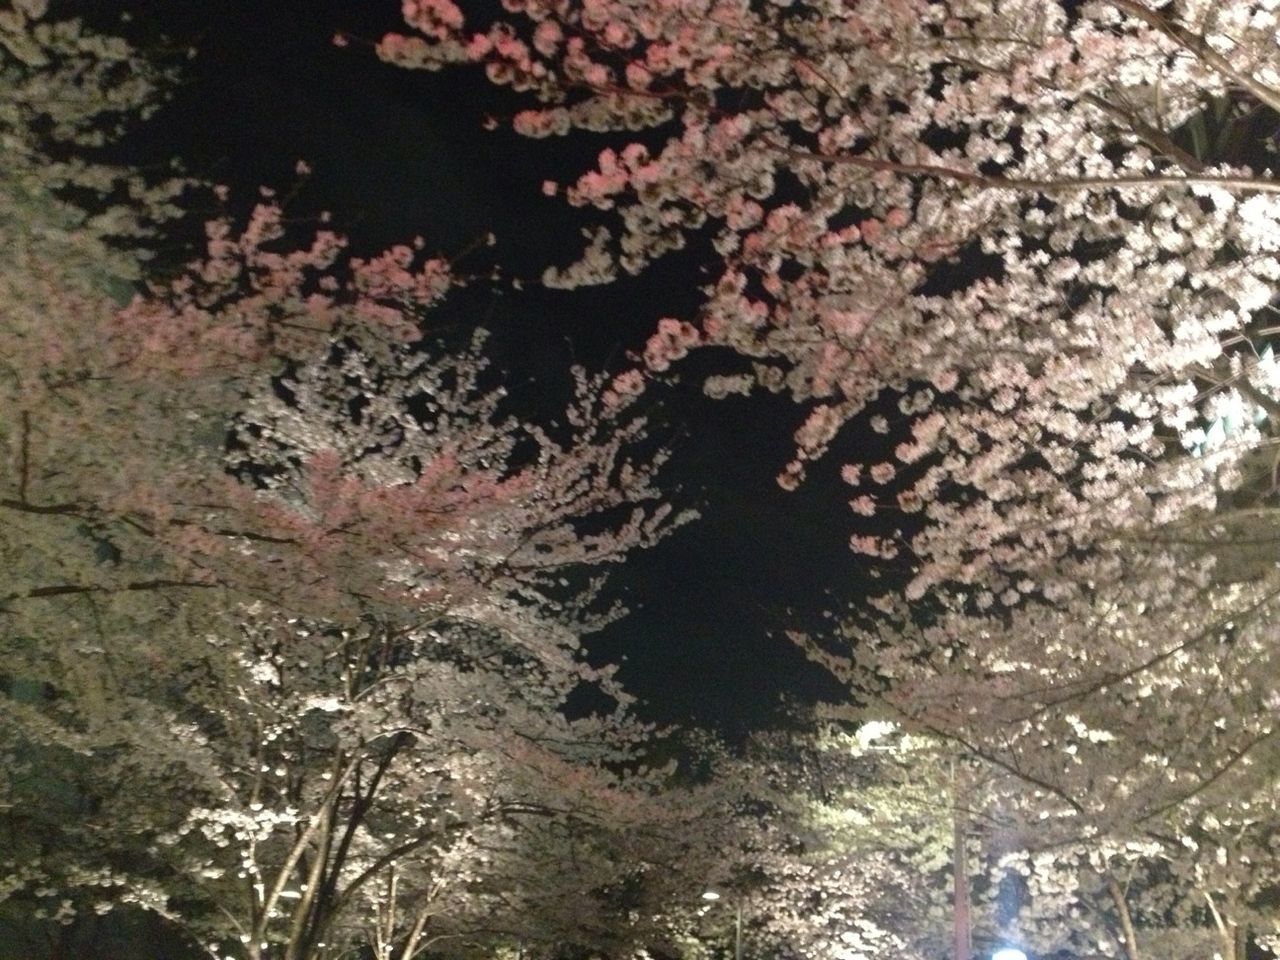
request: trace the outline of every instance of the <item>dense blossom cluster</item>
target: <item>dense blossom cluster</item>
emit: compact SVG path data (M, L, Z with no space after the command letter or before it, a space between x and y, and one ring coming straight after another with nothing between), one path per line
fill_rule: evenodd
M567 567L620 560L630 549L649 545L674 523L689 519L660 504L653 477L665 454L641 461L634 455L644 437L644 421L630 415L622 399L601 396L602 384L577 371L577 396L558 429L520 421L503 412L504 390L484 385L487 364L480 353L481 335L469 350L432 361L419 352L395 351L395 364L372 364L365 355L347 350L298 368L283 381L283 389L264 386L251 396L237 421L236 467L256 473L264 490L253 492L261 539L230 561L242 566L248 555L259 554L267 578L274 563L314 569L303 579L325 590L358 597L364 606L378 598L407 609L471 609L493 596L520 595L528 602L547 602Z
M1280 213L1273 135L1280 106L1280 10L1272 0L1213 2L949 0L759 3L699 0L504 3L507 16L471 25L450 0L405 3L410 36L385 38L381 55L412 68L471 63L535 102L513 125L531 137L587 130L617 134L594 168L545 187L600 218L583 261L548 278L587 284L638 270L696 238L716 251L698 316L663 320L643 359L656 373L698 344L732 348L752 372L717 374L707 385L713 396L759 387L788 394L808 408L778 482L794 488L813 459L838 450L856 526L850 545L885 572L889 588L835 637L799 638L813 655L899 722L954 744L963 757L1008 779L1000 802L1024 825L1008 843L1007 867L1023 878L1025 922L1052 916L1065 903L1080 922L1071 944L1026 930L1036 947L1141 956L1165 949L1238 958L1275 935L1264 905L1273 881L1274 624L1277 385L1270 346ZM892 460L860 461L840 433L851 420L894 439Z
M596 168L565 187L569 202L615 212L572 275L582 283L640 269L693 234L710 237L721 260L694 329L674 343L664 327L645 356L657 371L695 342L731 347L754 362L756 382L814 405L781 482L793 486L849 420L896 398L901 482L893 495L862 489L858 513L877 505L889 526L908 513L892 534L914 559L913 596L945 583L992 581L1023 593L1046 587L1045 559L1064 555L1103 529L1210 505L1214 462L1169 464L1162 453L1198 420L1197 391L1183 386L1204 374L1234 390L1230 343L1257 327L1280 268L1273 253L1278 187L1239 161L1196 155L1187 129L1209 104L1274 106L1275 12L1269 4L1191 5L1174 14L1138 3L895 2L775 4L684 2L517 5L517 19L471 29L451 2L405 4L406 21L422 35L384 40L383 56L413 66L482 61L491 79L535 95L544 105L516 118L517 129L534 134L574 129L655 130L620 150L605 149ZM881 535L854 541L872 555L895 556Z

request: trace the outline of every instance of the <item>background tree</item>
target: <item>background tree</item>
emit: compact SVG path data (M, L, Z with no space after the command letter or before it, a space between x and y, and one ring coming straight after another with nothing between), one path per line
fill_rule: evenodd
M1274 789L1272 585L1222 587L1200 571L1140 553L1113 559L1110 575L1093 584L1093 601L1058 606L1029 602L1012 611L980 613L964 603L935 611L926 627L903 616L895 625L849 626L844 652L813 648L816 655L906 727L946 740L1002 778L994 800L1018 840L1007 849L1043 879L1033 910L1055 919L1054 893L1097 894L1094 904L1070 909L1114 917L1106 936L1124 934L1131 957L1164 948L1181 936L1187 944L1223 936L1222 956L1243 955L1246 932L1269 933L1268 891L1274 886L1266 796Z
M421 336L422 317L456 281L447 264L407 246L346 263L340 238L323 229L301 250L287 246L282 211L267 195L238 230L229 217L207 224L208 253L175 278L150 285L122 309L105 277L136 278L141 255L110 243L150 207L99 218L77 212L75 191L94 179L114 199L118 172L76 161L62 170L37 143L4 198L23 220L24 244L6 257L5 390L4 557L10 576L0 607L8 692L3 720L6 814L13 839L4 896L59 921L130 902L178 922L213 952L317 957L369 934L385 955L412 956L426 946L439 890L472 890L485 870L478 832L507 830L519 815L572 816L574 796L606 795L641 728L619 718L565 720L566 700L582 684L598 684L620 705L621 692L579 659L577 635L613 615L588 612L592 585L578 571L651 542L676 523L651 482L663 454L642 450L643 428L624 393L576 375L576 396L560 423L541 426L509 416L476 347L448 357L402 347ZM105 113L142 102L144 83L116 96L111 82L134 55L71 24L45 25L40 4L20 5L3 22L23 83L5 87L14 129L31 124L36 94L48 94L53 132L80 148ZM370 914L366 886L389 883L394 870L408 915ZM73 817L46 817L50 791L66 795ZM466 918L434 921L448 938L469 929ZM100 90L75 85L100 60ZM507 740L512 728L527 735L522 753Z
M367 938L381 956L412 957L430 945L465 937L464 954L504 932L477 892L489 884L518 899L523 891L495 849L533 820L619 822L652 786L638 775L626 786L612 770L640 762L632 754L649 731L617 715L565 721L564 701L585 679L535 661L495 630L456 620L409 632L370 622L359 629L311 626L248 614L240 636L198 638L181 647L177 636L160 684L145 667L131 671L111 720L78 716L70 692L43 712L26 711L28 741L41 744L40 764L10 810L14 866L12 889L42 913L69 920L75 910L107 911L125 902L152 908L200 938L212 955L318 957L339 955ZM74 818L40 806L59 772L81 805ZM88 759L80 766L58 755L59 749ZM556 933L534 923L530 940Z
M627 743L627 728L554 731L577 684L607 678L579 662L576 633L608 620L588 613L564 576L657 538L669 524L665 507L647 512L653 466L629 459L642 427L616 395L602 402L583 378L558 443L548 431L499 415L500 391L479 386L484 365L476 353L434 361L404 353L378 367L348 342L246 405L230 457L241 478L187 472L166 482L167 499L133 485L131 509L116 516L192 572L185 581L28 590L14 598L9 660L23 680L43 682L58 696L47 708L16 711L15 749L32 740L133 766L160 763L146 779L188 819L164 835L207 840L238 861L178 849L180 866L150 869L144 898L134 881L91 875L194 925L214 950L223 934L198 924L198 902L229 917L251 958L283 943L284 957L321 956L330 930L365 884L376 882L407 853L434 842L441 858L449 847L429 832L451 822L449 796L484 791L449 765L482 763L493 783L509 782L519 765L495 771L506 726L589 750L581 774ZM462 696L471 685L432 659L422 631L443 620L472 627L449 638L481 686L451 707L439 707L436 696ZM244 622L254 609L279 617L310 612L307 643L255 638ZM446 747L448 723L430 717L443 708L447 716L496 711L483 725L489 739ZM158 725L187 732L192 758L150 758ZM93 601L89 637L67 639L67 596ZM391 835L398 817L417 827L402 844L368 852L368 823ZM423 926L413 921L395 932L395 956L411 956L422 946ZM327 712L360 702L346 737L317 723ZM157 847L158 814L149 809L122 821ZM423 923L434 900L410 897L410 871L397 880ZM105 853L122 840L110 811L103 816L112 838L91 846ZM156 670L191 684L186 690L155 689ZM308 889L286 912L279 901L287 882ZM421 810L388 809L378 784ZM133 595L164 591L171 599L167 610ZM169 876L197 881L195 890L166 890ZM52 839L55 850L86 850L64 834ZM239 905L206 890L229 881ZM118 545L112 568L139 562ZM523 684L519 710L498 707ZM216 596L215 606L185 599L185 591ZM430 682L433 692L417 703L407 694ZM201 650L211 640L229 648L217 657ZM64 884L86 874L78 867L60 872ZM191 765L204 765L205 782L197 788ZM429 743L449 755L432 764ZM266 798L268 774L283 780ZM499 802L483 818L510 812ZM137 606L114 606L116 592ZM428 877L443 868L414 865ZM464 881L474 867L454 865Z

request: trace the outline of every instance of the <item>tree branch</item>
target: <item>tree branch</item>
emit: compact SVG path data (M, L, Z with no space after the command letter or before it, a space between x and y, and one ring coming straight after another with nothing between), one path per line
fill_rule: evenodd
M1237 380L1237 384L1240 389L1250 400L1263 409L1272 417L1280 419L1280 403L1253 385L1247 376L1241 375Z
M130 583L115 587L71 584L60 584L33 588L27 591L14 593L0 599L0 608L14 600L35 599L64 595L133 592L179 588L213 588L221 585L215 582L188 580L157 579Z
M909 164L846 153L830 154L791 148L766 139L766 144L772 152L791 159L831 165L852 165L877 172L936 179L965 184L986 190L1005 190L1024 193L1056 193L1108 189L1154 187L1188 187L1201 186L1246 193L1280 194L1280 181L1242 176L1168 175L1086 176L1049 179L1006 177L935 164Z
M1212 48L1203 36L1196 36L1185 27L1169 20L1160 13L1134 0L1110 0L1113 6L1134 18L1140 20L1167 37L1198 59L1232 80L1272 110L1280 112L1280 92L1236 69L1227 58Z
M1225 762L1209 776L1203 779L1187 792L1168 801L1138 818L1138 822L1154 819L1162 814L1183 804L1211 787L1243 759L1256 746L1272 736L1272 731L1268 730L1253 737L1241 747L1229 753Z
M1130 912L1123 892L1115 878L1108 873L1107 878L1108 891L1116 908L1124 938L1128 960L1141 960L1136 936Z
M86 512L86 505L75 503L67 503L44 505L30 503L24 499L20 488L20 499L0 498L0 507L11 510L35 514L71 516L86 519L91 519L91 514Z
M18 490L18 502L25 504L27 499L30 465L30 412L24 409L20 415L19 469Z

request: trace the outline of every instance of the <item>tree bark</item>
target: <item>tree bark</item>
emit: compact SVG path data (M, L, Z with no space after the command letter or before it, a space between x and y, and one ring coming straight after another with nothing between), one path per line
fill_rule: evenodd
M971 960L971 907L965 843L967 828L962 802L963 796L960 783L960 775L953 762L952 770L953 816L953 960Z
M1109 876L1107 880L1109 893L1116 908L1125 943L1126 955L1129 960L1141 960L1134 927L1124 894L1115 878Z

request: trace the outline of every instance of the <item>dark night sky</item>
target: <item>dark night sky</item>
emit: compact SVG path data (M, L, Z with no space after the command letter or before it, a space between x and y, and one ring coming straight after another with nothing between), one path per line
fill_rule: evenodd
M335 226L365 254L421 234L431 249L457 252L492 230L499 240L494 255L509 275L534 279L549 262L568 263L579 245L577 214L538 190L544 178L566 180L606 143L599 137L527 142L505 131L484 132L484 116L511 112L511 102L475 72L415 74L379 63L367 42L399 24L397 0L212 0L197 5L158 0L123 0L115 8L133 15L129 31L144 48L164 36L197 50L172 101L127 148L136 158L157 160L176 155L193 174L232 186L235 197L252 198L259 184L288 188L296 159L305 158L315 171L289 209L308 214L329 209ZM626 658L621 676L657 720L709 723L733 732L765 721L784 695L810 699L829 688L782 635L783 627L817 623L822 609L861 592L858 561L845 545L850 527L832 460L799 493L785 494L773 483L803 412L788 401L769 398L712 402L701 397L697 372L729 359L702 355L678 371L678 381L659 389L654 430L675 448L665 479L678 506L697 506L703 518L612 573L612 590L633 613L588 642L594 660ZM517 397L577 361L592 369L617 368L664 314L688 314L699 275L697 254L682 255L649 275L606 288L565 294L527 284L525 293L468 293L466 322L484 323L496 331L491 346ZM354 36L350 46L339 49L330 40L337 28Z

